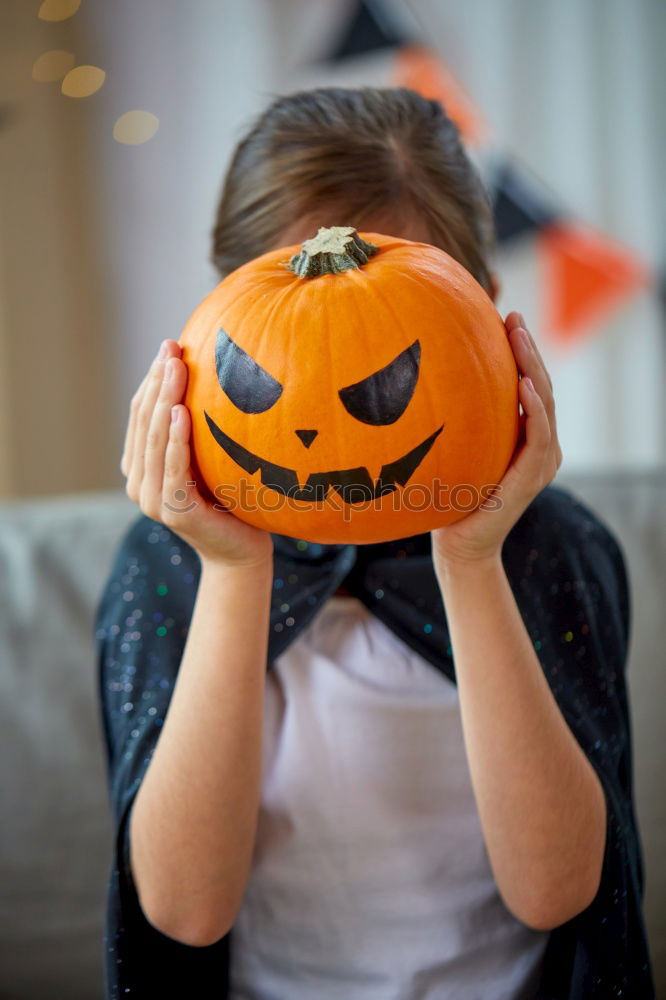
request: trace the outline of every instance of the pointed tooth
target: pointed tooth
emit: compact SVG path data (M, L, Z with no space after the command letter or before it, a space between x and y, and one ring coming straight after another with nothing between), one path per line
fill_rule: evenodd
M384 463L377 461L373 463L366 466L371 479L375 486L380 475L382 466Z

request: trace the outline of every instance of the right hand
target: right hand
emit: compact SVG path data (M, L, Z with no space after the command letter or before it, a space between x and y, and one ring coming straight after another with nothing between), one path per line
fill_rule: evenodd
M232 565L251 565L271 562L273 547L271 534L241 521L230 512L217 509L201 495L193 483L194 478L190 464L190 448L191 420L189 410L181 403L187 380L187 370L179 343L169 339L162 342L161 350L133 397L120 467L126 479L126 493L148 517L163 523L192 546L204 562Z

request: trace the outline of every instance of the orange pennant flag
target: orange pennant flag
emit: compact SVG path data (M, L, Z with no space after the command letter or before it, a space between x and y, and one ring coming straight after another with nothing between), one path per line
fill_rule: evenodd
M489 130L486 122L462 86L439 59L436 54L423 46L415 45L407 45L399 48L396 53L392 78L392 85L408 87L428 98L440 100L448 114L458 127L464 140L471 145L477 144L487 137Z
M602 233L580 223L561 221L545 227L540 231L538 239L543 277L543 332L554 339L568 343L591 332L629 299L649 283L651 276L649 269L633 252Z

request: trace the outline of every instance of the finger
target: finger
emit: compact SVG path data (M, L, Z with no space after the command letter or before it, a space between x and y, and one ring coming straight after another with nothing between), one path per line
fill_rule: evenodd
M549 421L551 436L551 447L554 457L555 467L556 471L562 463L562 452L558 438L556 411L552 380L550 375L537 348L533 338L531 338L532 347L541 362L543 372L547 380L548 384L547 388L540 382L539 390Z
M562 462L562 451L558 440L555 409L555 403L552 379L534 339L527 327L524 318L520 312L514 311L507 315L505 322L506 329L520 370L531 377L536 384L548 416L556 463L558 469ZM524 331L527 336L533 357L540 367L540 373L536 367L533 371L529 370L529 358L525 350L527 344L524 342L520 331ZM521 362L525 362L525 368L521 368ZM522 343L522 348L518 343L519 339Z
M150 381L152 367L158 359L167 356L179 356L181 352L180 345L172 340L166 340L161 342L158 353L133 396L130 402L129 417L120 462L120 468L123 475L128 477L133 458L138 417L143 402L146 389Z
M526 443L531 447L536 460L537 453L541 454L541 476L542 486L550 482L554 477L562 461L562 454L557 435L552 426L550 419L543 401L534 390L529 388L529 381L527 378L522 388L521 403L524 409L527 405L526 418ZM529 435L532 431L531 443Z
M190 447L191 419L187 407L180 403L172 406L168 439L165 453L161 519L178 531L178 527L185 528L188 513L204 503L196 487L190 465Z
M505 322L506 329L509 334L515 329L519 328L525 331L530 342L535 355L538 361L542 367L552 389L552 380L547 370L545 363L534 338L530 331L522 314L516 310L507 315Z
M517 311L512 311L506 316L505 325L508 333L514 328L520 326L525 328L525 322L521 313Z
M528 376L520 380L520 399L525 415L525 444L516 463L515 472L527 486L532 491L535 485L540 489L553 477L549 474L553 462L552 437L547 413L543 402Z
M517 314L520 318L519 326L524 329L531 343L534 353L545 373L552 391L552 380L542 356L534 337L527 325L522 314Z
M528 334L532 349L537 359L548 382L548 390L541 383L538 388L545 406L548 415L553 443L557 459L557 467L561 466L562 458L562 453L557 434L556 410L552 379L533 336L527 328L523 321L521 327Z
M157 394L161 382L164 362L161 350L151 365L146 377L140 399L135 407L133 415L133 423L127 471L127 494L138 503L140 498L140 489L143 476L143 460L147 430Z
M153 410L160 391L165 361L170 356L180 352L180 346L174 341L168 340L163 342L160 351L149 369L141 397L136 409L130 447L130 454L127 466L127 492L132 499L139 503L140 492L144 469L144 459L147 435Z
M130 402L129 416L120 463L120 468L123 475L127 476L131 464L133 452L133 445L138 412L142 402L143 396L148 379L148 373L146 375L135 392Z
M550 379L542 363L535 352L532 341L527 331L522 326L516 326L509 332L509 338L519 371L523 375L531 378L543 402L553 429L555 425L554 400Z
M169 427L171 420L171 407L182 399L187 380L187 367L179 358L171 357L165 361L163 376L159 394L155 404L147 434L143 477L141 485L140 500L142 510L155 519L159 519L161 515L165 459L165 453L169 437Z
M132 460L134 448L134 440L138 414L142 404L146 388L149 382L152 364L131 399L128 424L126 431L120 463L120 468L123 475L127 477ZM160 357L169 356L180 356L181 350L180 345L175 341L168 339L162 342L153 363Z
M505 326L511 342L514 338L510 335L516 330L523 330L537 362L541 367L552 392L552 380L540 352L534 339L528 328L523 315L517 311L513 311L507 315L505 322Z

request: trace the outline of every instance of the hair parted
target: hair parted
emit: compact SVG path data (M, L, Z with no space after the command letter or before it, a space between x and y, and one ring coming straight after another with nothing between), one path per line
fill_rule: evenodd
M213 234L212 261L222 277L248 261L280 245L280 235L298 218L313 220L313 235L319 225L350 225L362 231L366 220L390 216L398 236L402 221L415 217L422 221L431 237L430 241L458 260L488 292L491 287L489 263L494 243L492 212L485 189L460 140L459 131L438 101L425 98L409 88L355 88L323 87L277 97L254 122L235 149L222 187Z

